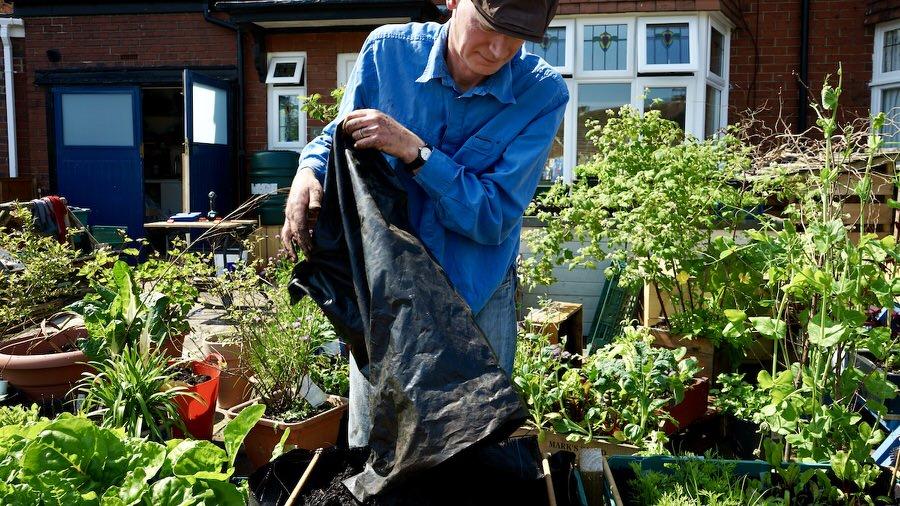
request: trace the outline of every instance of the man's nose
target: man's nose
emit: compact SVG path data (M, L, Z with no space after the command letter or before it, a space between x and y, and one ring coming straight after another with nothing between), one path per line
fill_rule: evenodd
M509 52L512 42L508 37L500 36L495 38L490 45L491 54L495 60L505 59Z

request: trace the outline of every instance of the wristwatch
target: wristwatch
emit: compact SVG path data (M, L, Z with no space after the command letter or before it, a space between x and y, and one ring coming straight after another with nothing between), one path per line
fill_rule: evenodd
M405 170L410 173L413 174L422 166L427 162L432 153L433 148L430 145L426 144L418 148L418 152L416 158L412 161L405 165Z

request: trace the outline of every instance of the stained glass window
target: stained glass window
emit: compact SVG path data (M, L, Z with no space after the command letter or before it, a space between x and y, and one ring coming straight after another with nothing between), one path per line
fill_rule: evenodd
M278 132L279 142L298 142L300 138L299 120L301 111L300 106L300 98L296 95L278 95Z
M541 180L553 182L563 177L564 149L564 126L565 122L562 122L559 127L551 145L551 149L546 163L542 173Z
M900 70L900 29L896 29L885 32L884 37L883 59L882 70L884 72L888 72Z
M602 25L585 25L584 30L584 51L583 66L584 70L625 70L627 66L627 24L604 24Z
M723 78L724 46L724 38L723 34L713 27L711 30L710 42L709 71Z
M708 139L715 134L721 126L721 91L714 87L707 85L706 90L705 119L705 135Z
M648 24L646 28L647 38L647 53L646 58L647 64L655 65L666 64L690 64L690 48L689 39L690 29L688 23L670 23L668 24Z
M686 121L687 99L686 101L687 87L651 87L647 89L644 107L644 111L660 110L662 117L678 123L682 129L685 129Z
M607 109L617 109L631 102L631 83L587 83L578 85L577 126L576 134L577 142L577 164L588 162L598 149L585 137L590 128L585 124L587 120L598 120L602 126L608 121Z
M527 41L525 42L526 50L542 58L550 65L556 67L564 67L566 64L565 52L566 44L566 27L549 27L546 31L542 42L538 43Z

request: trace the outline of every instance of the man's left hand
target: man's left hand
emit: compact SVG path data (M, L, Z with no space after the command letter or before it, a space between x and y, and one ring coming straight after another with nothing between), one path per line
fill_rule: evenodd
M418 155L418 150L425 142L390 116L375 109L361 109L350 112L345 118L343 125L344 130L354 138L354 149L376 149L395 157L408 164L412 162Z

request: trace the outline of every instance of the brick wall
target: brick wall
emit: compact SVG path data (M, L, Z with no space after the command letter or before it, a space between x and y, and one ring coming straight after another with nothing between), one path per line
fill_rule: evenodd
M866 11L866 24L874 24L894 20L900 18L900 1L896 0L868 0Z
M766 108L760 117L768 122L774 122L780 113L791 124L796 124L798 117L798 106L801 30L801 0L743 0L741 16L736 21L737 29L732 36L730 109L735 113ZM870 79L874 30L864 24L865 2L858 0L818 0L811 3L809 34L809 86L811 98L817 98L825 76L836 72L839 64L844 65L844 92L842 99L845 114L855 116L868 114L870 99L867 83ZM814 121L810 115L808 125Z

